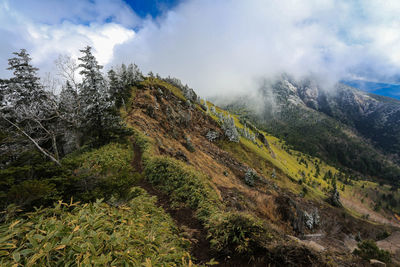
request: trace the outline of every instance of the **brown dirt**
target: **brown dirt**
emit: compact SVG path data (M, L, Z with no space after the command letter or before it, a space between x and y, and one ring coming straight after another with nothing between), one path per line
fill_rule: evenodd
M142 153L140 147L132 140L133 147L134 153L134 157L132 161L132 165L137 173L142 173L143 169L142 164Z

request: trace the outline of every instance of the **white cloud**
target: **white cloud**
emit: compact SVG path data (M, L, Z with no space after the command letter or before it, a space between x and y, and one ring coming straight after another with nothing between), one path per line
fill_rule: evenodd
M247 90L256 86L257 77L266 76L287 72L298 76L316 74L331 82L346 77L365 74L386 77L398 73L400 65L400 33L399 29L400 13L398 1L387 1L385 5L381 5L382 1L304 0L269 1L257 0L242 1L228 0L215 1L207 0L194 0L185 2L170 12L160 21L145 21L143 29L137 33L135 38L117 47L114 62L135 61L147 71L152 70L161 74L177 76L204 94L226 93Z
M146 72L152 70L161 74L179 77L203 95L223 94L248 90L257 87L256 82L258 78L286 72L299 76L311 74L318 75L329 82L348 77L375 80L394 80L399 77L400 61L400 4L398 0L373 0L357 1L335 0L218 0L187 0L155 20L148 19L140 20L122 0L63 0L57 1L47 0L39 1L21 0L0 0L0 68L1 75L11 53L23 47L30 51L36 65L47 71L58 53L78 55L78 50L86 45L92 45L101 64L108 65L135 62ZM137 26L139 30L135 32L131 29Z
M110 16L116 16L115 21L125 22L130 26L136 18L132 12L125 14L115 8L122 8L122 2L114 1L115 5L113 8L112 1L97 1L102 3L96 5L90 1L75 1L75 7L71 1L57 1L59 6L54 4L56 1L43 1L35 5L23 5L25 1L7 1L3 0L0 4L0 34L2 35L3 45L0 44L0 74L5 75L11 75L5 70L7 66L7 58L11 57L11 53L17 51L22 48L27 48L33 59L33 64L37 66L44 72L51 71L54 67L53 62L59 54L68 54L76 58L80 55L79 49L87 45L92 46L95 54L100 64L108 64L112 59L115 46L134 38L135 32L126 26L113 22L102 22L102 18L106 19ZM92 18L93 14L85 9L93 6L95 14L100 14L94 19ZM90 20L93 22L86 24L82 24L75 21ZM36 18L41 15L45 17L47 21L42 21ZM28 8L33 8L30 16L26 16ZM50 24L46 22L58 22L59 23ZM85 8L80 11L76 7ZM18 8L14 5L18 2ZM67 18L69 10L71 12ZM130 10L126 8L122 10Z

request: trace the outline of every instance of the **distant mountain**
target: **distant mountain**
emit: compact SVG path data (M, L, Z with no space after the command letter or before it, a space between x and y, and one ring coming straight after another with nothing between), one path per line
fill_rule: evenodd
M361 90L379 95L400 99L400 84L383 83L379 82L375 82L359 80L345 80L340 83L342 83L347 85Z
M309 79L298 81L284 74L281 78L274 81L266 81L264 85L260 90L264 103L259 113L247 112L253 106L251 98L244 98L236 99L226 107L253 121L260 127L287 140L295 148L322 158L360 175L364 175L386 180L392 183L398 183L400 174L399 162L400 156L400 101L390 98L361 91L343 84L337 84L333 89L327 90L313 80Z

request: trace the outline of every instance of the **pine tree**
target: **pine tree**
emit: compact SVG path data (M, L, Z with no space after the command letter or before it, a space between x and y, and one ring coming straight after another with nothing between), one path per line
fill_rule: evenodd
M29 148L28 143L37 148L40 152L59 165L59 155L57 145L57 139L60 134L59 128L57 126L59 117L56 98L51 92L46 92L40 83L37 74L37 69L30 64L31 58L24 48L18 52L12 53L16 56L9 60L9 70L13 71L14 76L3 84L4 94L2 98L1 110L0 114L1 118L1 131L7 134L9 143L13 149L17 148L21 150Z
M144 80L144 77L141 71L137 65L135 64L133 64L133 82L135 83L140 82Z
M60 126L64 129L63 144L64 152L69 153L78 148L79 148L81 135L79 131L80 126L81 122L79 111L79 97L77 92L72 86L68 80L65 85L62 89L59 98L59 111L62 123Z
M119 78L116 73L112 68L108 73L109 90L110 100L114 102L117 108L122 107L120 106L124 104L125 93L124 86L122 82Z
M90 141L98 145L108 142L113 136L124 132L121 121L114 108L112 102L108 101L108 91L105 80L100 71L102 68L92 54L91 47L87 46L84 50L80 50L84 55L78 59L82 62L78 66L83 70L79 71L83 78L80 87L80 94L79 96L82 107L82 131L84 135L91 139Z

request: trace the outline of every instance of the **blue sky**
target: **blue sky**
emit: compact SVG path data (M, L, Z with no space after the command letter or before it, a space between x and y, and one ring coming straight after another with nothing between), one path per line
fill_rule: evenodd
M143 18L144 18L149 15L155 18L159 16L164 12L176 6L180 1L178 0L126 0L125 2L134 10L137 15Z
M359 80L377 83L400 84L400 0L360 0L356 1L338 0L286 0L276 1L254 0L159 0L155 1L139 0L0 0L0 33L2 37L0 44L0 77L8 76L7 61L13 51L25 48L30 52L34 64L41 69L41 74L49 72L56 76L53 62L62 53L77 59L81 47L88 45L93 47L97 58L106 70L117 64L136 62L145 73L151 70L164 76L171 75L180 78L205 96L219 93L252 92L263 78L271 78L285 71L299 78L310 75L318 76L328 87L340 80ZM396 93L397 87L391 87L391 92Z

